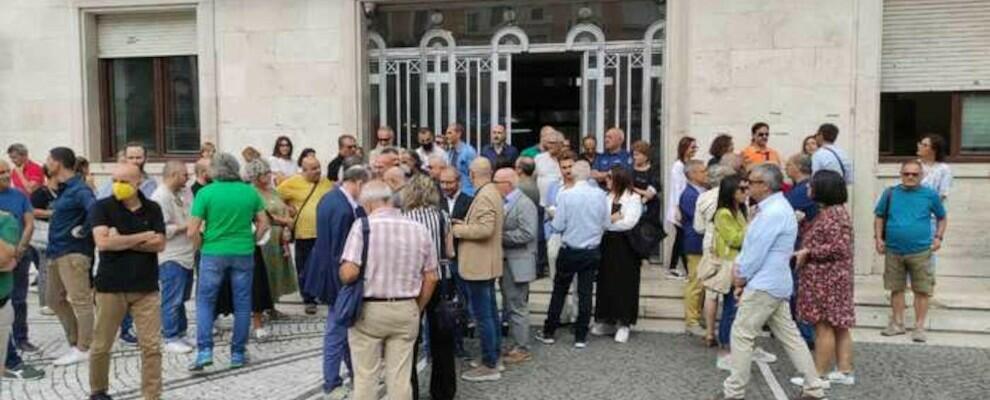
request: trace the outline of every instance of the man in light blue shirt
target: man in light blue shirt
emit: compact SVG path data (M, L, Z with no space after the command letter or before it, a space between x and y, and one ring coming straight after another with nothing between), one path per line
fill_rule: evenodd
M791 315L789 303L793 288L789 262L793 253L798 229L793 209L780 191L783 183L783 175L778 166L767 163L755 166L749 173L750 195L758 204L754 219L749 226L733 271L734 283L737 289L743 290L731 335L731 374L724 382L722 395L727 399L742 399L749 381L755 341L764 325L768 325L791 359L795 369L804 377L802 398L824 398L823 382L819 377L810 352L800 335Z
M561 248L556 261L556 270L551 300L543 330L537 335L537 339L546 344L555 343L554 334L560 323L560 316L571 281L577 274L578 316L574 327L575 347L581 349L586 347L588 330L592 305L592 288L600 260L599 244L606 227L610 222L610 210L606 193L588 182L591 172L590 166L586 163L574 163L571 174L575 182L573 187L558 194L556 210L551 225L554 230L561 233Z
M461 188L462 192L470 196L474 196L475 189L470 179L470 173L469 168L472 162L477 156L477 152L472 146L461 141L465 127L459 123L452 123L447 128L445 132L445 138L449 146L447 152L448 164L458 170L461 177Z
M845 152L840 148L834 145L840 130L834 124L826 123L821 125L815 136L818 142L820 147L812 156L812 175L821 170L831 170L841 174L847 185L853 184L853 164Z

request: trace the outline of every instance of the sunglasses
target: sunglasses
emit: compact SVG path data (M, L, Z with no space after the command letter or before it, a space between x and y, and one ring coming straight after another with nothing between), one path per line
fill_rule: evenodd
M918 177L922 174L914 172L903 172L902 171L901 176L906 177Z
M758 137L768 137L769 135L769 133L759 133L755 135Z

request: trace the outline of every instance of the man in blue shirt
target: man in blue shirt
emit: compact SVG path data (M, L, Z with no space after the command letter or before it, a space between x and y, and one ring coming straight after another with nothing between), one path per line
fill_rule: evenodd
M462 192L470 196L474 196L475 190L470 178L470 168L471 162L478 156L476 151L472 146L461 141L465 127L459 123L452 123L447 128L445 132L445 138L448 144L448 164L459 171L461 178L461 184Z
M27 309L27 304L26 300L29 286L29 272L32 259L29 249L34 229L33 209L26 195L12 186L11 174L12 168L6 161L0 160L0 210L5 211L13 216L16 220L21 233L19 240L15 245L16 267L13 272L14 281L13 290L10 295L10 300L14 313L12 338L18 350L31 353L40 350L28 340Z
M505 142L507 136L505 127L501 124L497 124L492 128L491 135L491 143L482 147L481 155L489 160L494 168L499 169L505 167L513 167L519 155L519 151L513 146Z
M537 335L537 339L546 344L553 344L555 331L560 326L560 316L571 281L577 274L578 288L578 316L574 327L575 347L581 349L586 347L588 329L592 306L592 288L600 260L600 242L606 227L610 222L610 209L605 192L587 182L590 175L590 167L585 163L575 163L571 173L575 182L573 187L560 193L557 197L557 207L551 223L554 230L561 233L562 246L558 255L551 299L543 329Z
M684 227L684 232L682 245L683 252L687 257L688 280L684 290L685 328L687 332L702 337L706 332L700 326L701 313L704 296L704 289L697 277L697 271L703 251L703 234L696 231L691 223L686 223ZM699 195L706 190L707 174L704 162L697 160L689 160L684 168L688 183L679 200L679 209L684 221L693 221Z
M834 124L828 123L821 125L815 136L816 140L820 146L816 152L812 155L812 169L813 173L822 170L832 170L841 174L847 185L853 184L853 165L847 154L840 148L834 145L840 130Z
M912 333L912 341L924 343L927 339L924 327L930 297L933 291L934 281L930 267L932 254L940 249L947 224L946 213L938 193L931 189L921 185L923 169L919 161L911 160L903 163L900 170L901 184L887 189L876 206L874 227L877 252L885 255L884 287L891 292L892 319L881 335L892 336L905 334L904 321L906 278L910 275L911 287L914 294L915 327ZM932 236L931 219L933 214L937 220L936 233Z
M620 128L613 127L606 132L604 140L604 152L597 155L594 161L592 176L598 182L600 186L605 187L605 180L609 171L613 166L618 165L631 170L633 162L632 155L623 148L625 138L624 133Z
M89 348L93 334L94 314L93 293L90 281L94 243L86 223L88 210L95 202L94 194L81 177L74 172L76 157L71 148L57 147L50 151L46 164L53 178L63 186L59 195L51 204L53 213L50 221L47 254L50 260L48 274L47 303L59 318L71 347L68 352L54 361L54 365L61 366L83 362L89 360Z
M804 378L802 389L802 398L824 398L823 382L819 377L810 352L798 332L791 315L789 303L793 288L790 270L790 264L798 229L794 211L780 191L783 183L783 175L777 165L765 163L753 167L748 176L751 198L758 202L754 218L747 229L742 248L733 268L733 275L736 292L743 290L731 335L731 375L724 381L721 399L742 399L749 381L755 341L760 334L764 325L768 325L790 358L795 368Z

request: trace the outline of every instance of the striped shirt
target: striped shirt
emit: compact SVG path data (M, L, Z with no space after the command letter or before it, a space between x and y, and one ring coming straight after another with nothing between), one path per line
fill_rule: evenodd
M421 207L412 210L404 211L403 215L412 220L418 222L427 228L439 259L447 259L445 252L445 240L444 235L450 231L450 225L447 213L435 207Z
M364 240L360 221L355 221L347 238L341 259L355 264L365 269L364 297L385 298L398 298L415 297L419 295L424 275L437 270L437 254L426 227L419 223L403 216L396 208L380 208L369 215L370 237L366 266L361 266L361 253Z

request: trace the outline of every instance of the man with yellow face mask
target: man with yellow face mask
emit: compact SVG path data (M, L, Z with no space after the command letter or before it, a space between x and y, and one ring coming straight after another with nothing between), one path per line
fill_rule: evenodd
M138 340L141 352L142 390L145 399L158 399L162 389L160 343L161 329L158 278L158 254L165 246L165 224L160 206L147 198L137 189L143 179L139 167L129 164L119 164L112 174L112 197L99 200L90 208L88 219L92 229L94 242L99 252L99 265L93 282L95 289L96 315L90 359L90 375L91 399L108 399L110 352L119 326L126 312L131 314L137 326Z

